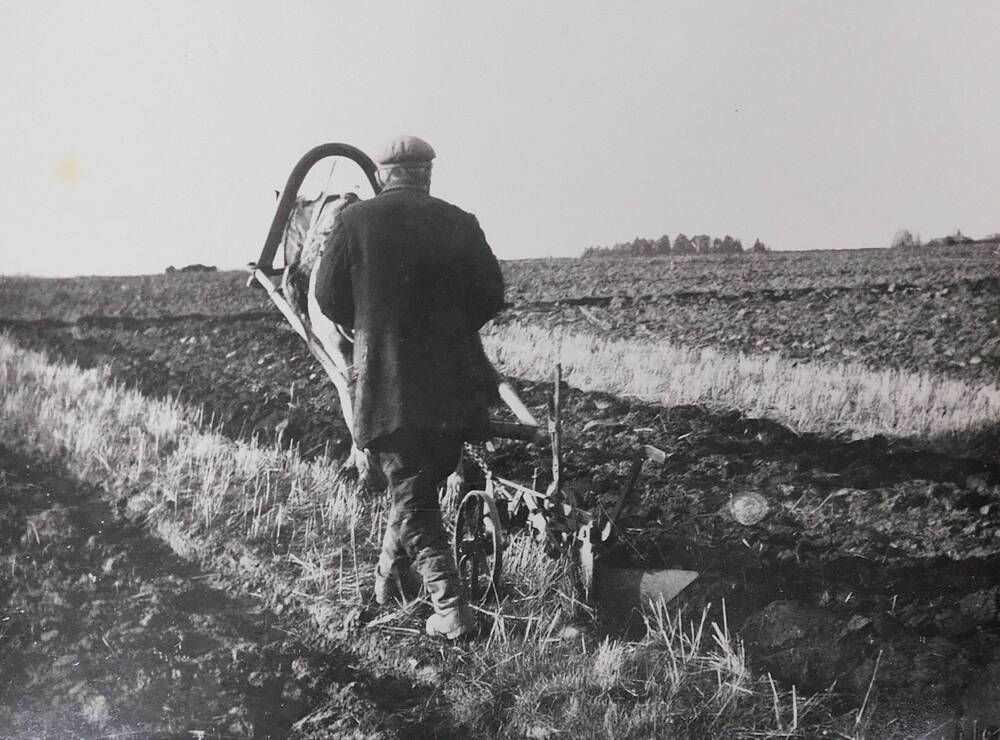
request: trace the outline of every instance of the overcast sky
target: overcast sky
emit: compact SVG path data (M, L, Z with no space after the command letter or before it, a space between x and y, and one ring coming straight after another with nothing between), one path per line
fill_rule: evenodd
M498 257L572 256L591 245L685 232L763 240L775 250L883 246L901 226L931 238L958 229L977 237L1000 229L1000 2L978 2L729 2L561 3L377 2L7 2L0 27L3 103L0 109L0 272L51 275L149 273L198 261L234 269L257 257L274 209L274 195L300 155L317 143L342 140L374 154L388 136L403 132L425 137L438 150L432 192L477 214ZM352 188L355 173L347 166L337 169L337 189Z

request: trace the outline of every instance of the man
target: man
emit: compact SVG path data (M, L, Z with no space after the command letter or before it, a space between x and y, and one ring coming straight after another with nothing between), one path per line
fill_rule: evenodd
M437 489L457 463L464 441L485 438L488 426L487 408L497 395L497 378L485 355L477 330L503 308L503 285L500 268L475 217L428 193L434 149L423 139L407 136L392 140L378 159L382 191L378 196L345 209L337 219L317 274L316 298L322 311L334 322L354 328L354 439L359 448L369 450L375 467L383 474L393 501L375 577L375 600L384 605L400 590L400 577L413 562L431 597L435 613L426 622L427 634L453 639L470 633L476 624L467 605L441 517Z

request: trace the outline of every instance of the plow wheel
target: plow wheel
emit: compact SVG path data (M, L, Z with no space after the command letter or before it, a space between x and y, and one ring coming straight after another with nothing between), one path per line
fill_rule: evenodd
M459 573L471 603L484 603L489 597L497 598L502 566L502 533L499 515L494 498L485 491L469 491L461 501L455 519L454 554Z

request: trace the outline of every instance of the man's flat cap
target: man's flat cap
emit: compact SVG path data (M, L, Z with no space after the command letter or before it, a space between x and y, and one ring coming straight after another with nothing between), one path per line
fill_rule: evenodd
M429 143L419 137L404 135L395 138L387 144L377 159L379 165L384 166L414 164L425 164L431 162L436 155L435 151Z

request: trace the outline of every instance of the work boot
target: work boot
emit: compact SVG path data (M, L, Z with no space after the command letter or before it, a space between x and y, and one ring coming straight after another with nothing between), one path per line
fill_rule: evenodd
M476 629L476 623L471 610L466 603L459 578L449 552L422 557L418 559L418 565L435 611L426 621L426 632L429 636L440 637L452 640L468 635Z
M461 603L442 612L436 612L426 619L426 634L432 637L442 637L449 640L455 640L472 634L476 628L476 623L471 609L465 603Z

